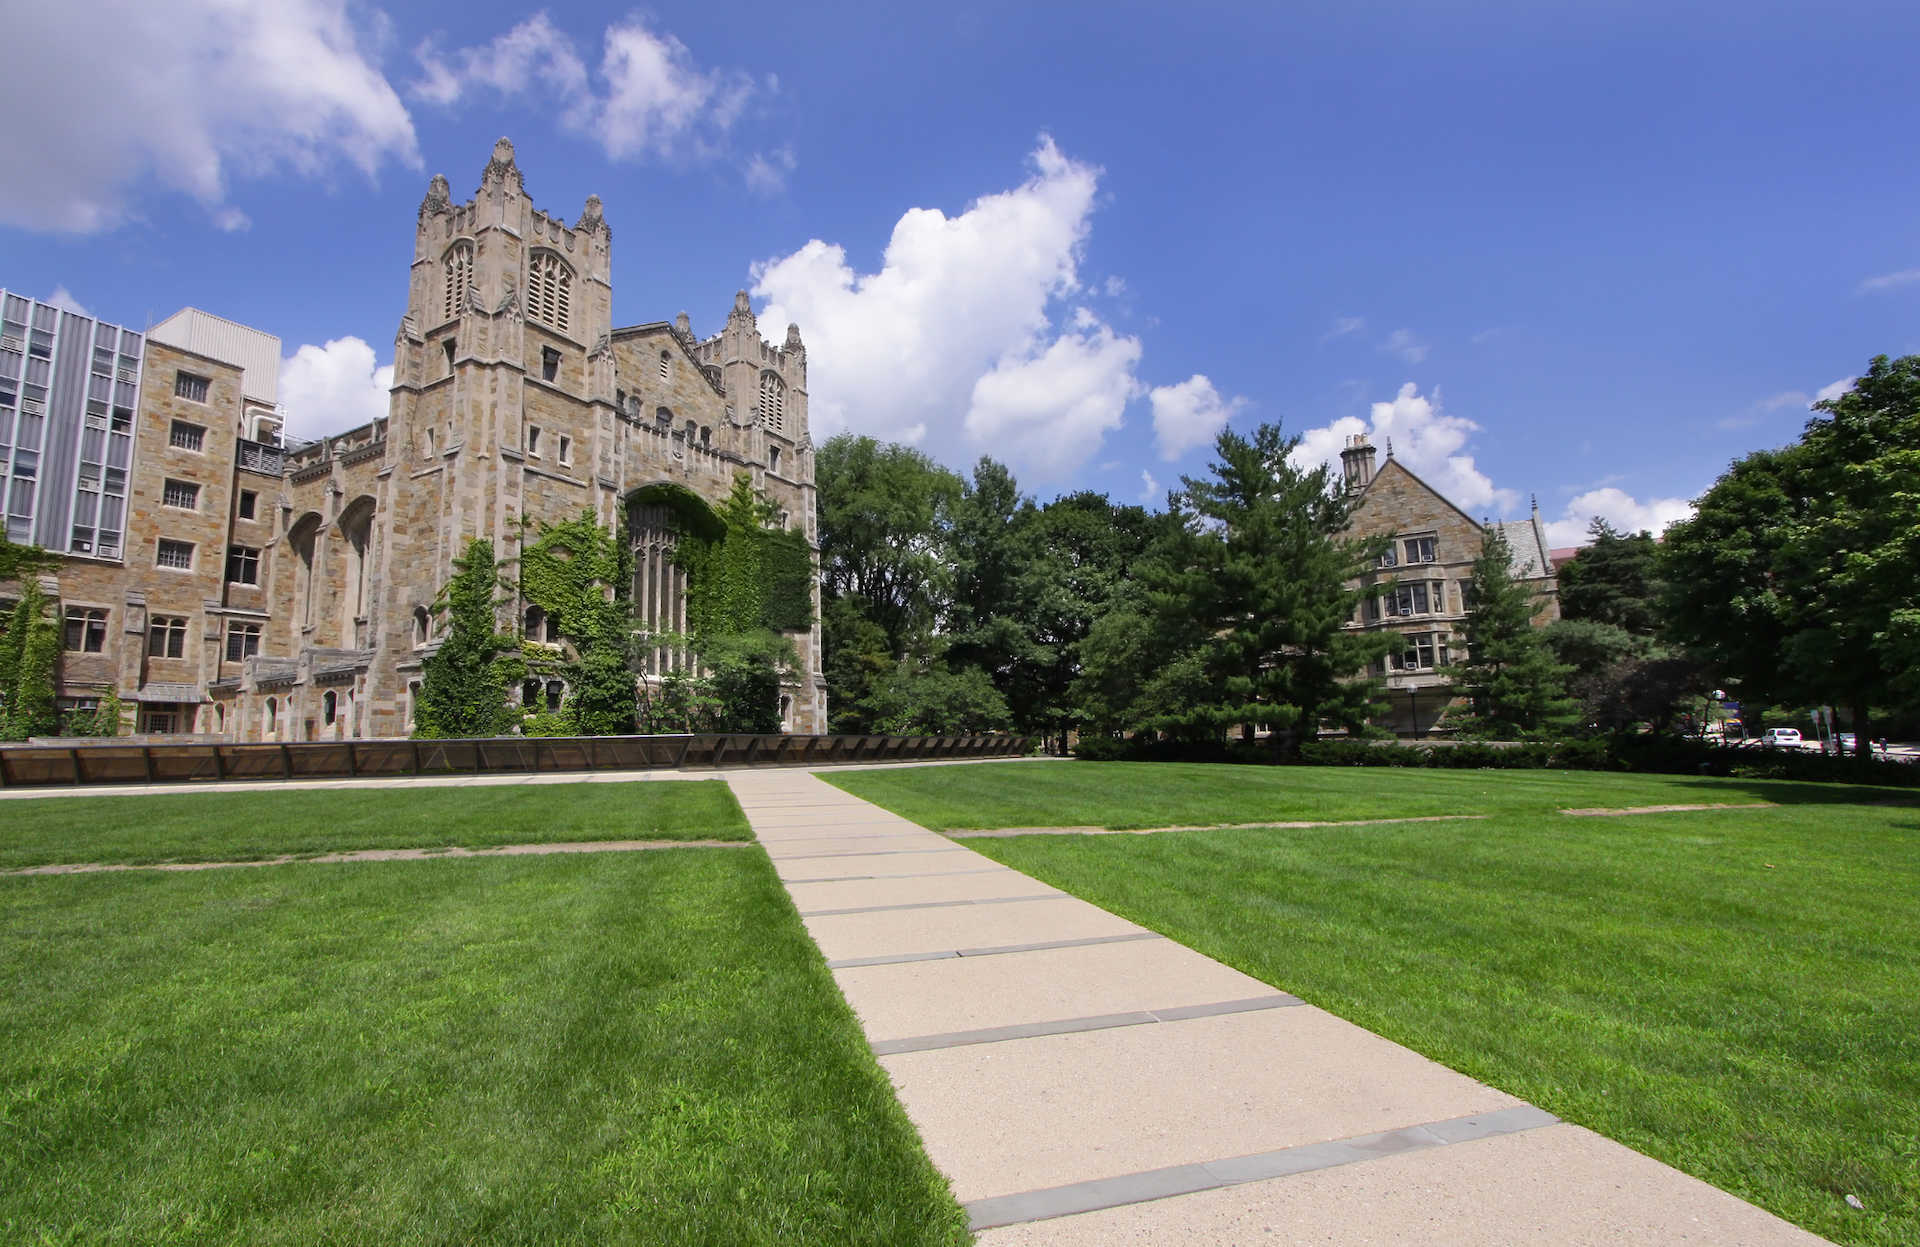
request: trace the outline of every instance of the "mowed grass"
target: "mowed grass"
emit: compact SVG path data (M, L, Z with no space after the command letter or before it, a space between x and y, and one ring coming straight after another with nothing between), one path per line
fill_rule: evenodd
M1128 829L1263 822L1333 821L1471 814L1542 813L1571 808L1782 801L1843 802L1882 798L1920 800L1914 793L1833 786L1596 772L1453 770L1333 767L1283 767L1062 761L820 772L820 778L934 830L1075 826Z
M1920 808L1847 800L1847 788L1681 780L1690 803L1773 798L1778 808L1590 818L1543 812L1555 806L1650 804L1662 785L1645 777L1576 777L1619 782L1612 801L1595 799L1606 783L1555 784L1536 772L1436 776L1346 770L1352 785L1435 779L1507 789L1481 808L1526 800L1543 813L1499 813L1485 821L1297 829L1228 829L1147 836L1031 837L969 841L973 848L1193 947L1451 1066L1641 1150L1842 1243L1920 1243ZM1030 822L1099 821L1091 804L1073 818L1042 819L1024 802L1080 767L1038 767L998 777L1001 804ZM1227 767L1212 769L1222 802L1267 800L1273 781ZM885 775L951 791L948 768ZM1145 766L1129 792L1190 782Z
M725 782L715 780L400 788L263 789L257 792L173 792L136 796L22 798L0 801L0 870L50 864L232 861L366 849L468 847L563 841L751 839L751 830Z
M239 1244L963 1244L965 1219L925 1156L764 856L757 851L675 849L641 853L0 879L0 1240L10 1243Z

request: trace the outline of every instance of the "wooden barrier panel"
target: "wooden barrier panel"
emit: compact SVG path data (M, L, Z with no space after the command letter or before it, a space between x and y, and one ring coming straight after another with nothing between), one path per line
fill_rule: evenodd
M154 744L98 743L0 746L0 787L123 784L173 784L221 781L514 773L563 773L629 770L821 765L835 763L927 760L960 757L1020 757L1031 751L1031 738L1003 735L887 737L720 733L710 734L604 737L509 737L445 740L390 739L242 744L207 741Z

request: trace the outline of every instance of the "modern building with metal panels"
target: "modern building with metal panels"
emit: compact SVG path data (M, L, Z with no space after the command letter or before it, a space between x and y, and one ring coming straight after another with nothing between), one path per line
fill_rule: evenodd
M0 288L0 496L8 540L75 555L119 559L122 550L133 449L132 431L144 353L142 334Z

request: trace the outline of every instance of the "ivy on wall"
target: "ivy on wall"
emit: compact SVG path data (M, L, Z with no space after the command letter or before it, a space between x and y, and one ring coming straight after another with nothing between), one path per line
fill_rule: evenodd
M631 551L624 525L616 533L605 530L588 510L572 521L542 525L538 537L524 545L519 563L521 595L526 602L540 608L557 629L563 646L559 656L537 644L522 645L532 671L555 672L565 680L569 693L558 715L534 714L522 730L548 735L558 725L575 735L607 735L633 732L637 713L636 685L632 662L630 592L633 572Z
M490 737L506 730L511 711L505 702L509 665L502 661L514 642L496 630L495 613L499 579L492 543L474 538L454 564L455 573L444 588L435 609L445 616L445 634L440 646L423 664L422 688L415 712L415 735L428 738Z
M675 561L687 574L688 637L639 636L632 608L633 552L625 525L610 533L587 511L571 521L541 525L517 558L518 600L543 612L560 643L496 632L499 577L490 542L473 541L459 561L437 607L448 617L445 639L425 664L415 732L422 736L488 735L515 728L527 735L602 735L644 731L778 731L780 682L797 664L791 643L779 634L812 628L815 565L804 535L777 526L778 509L754 492L745 473L717 510L679 486L653 486L633 498L669 506L678 527ZM703 675L675 674L643 687L636 675L637 647L688 645L700 656ZM559 710L507 705L507 692L516 682L563 679L568 691Z
M677 544L675 562L688 572L688 621L696 639L736 635L763 629L776 632L806 631L812 627L814 570L812 553L803 534L777 526L777 507L755 494L745 473L736 476L731 493L714 512L721 530L717 535L683 534Z
M0 739L21 740L37 735L54 735L60 730L55 691L55 674L60 651L60 631L57 615L57 601L48 597L31 574L24 576L21 597L7 621L4 634L0 634Z

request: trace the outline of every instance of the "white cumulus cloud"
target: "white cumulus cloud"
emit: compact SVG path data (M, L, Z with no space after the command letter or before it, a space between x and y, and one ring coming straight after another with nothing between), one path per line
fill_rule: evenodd
M1677 498L1638 499L1616 487L1608 486L1581 493L1568 503L1561 517L1543 524L1550 545L1557 547L1584 545L1589 541L1588 529L1594 516L1602 517L1617 530L1629 533L1649 531L1658 536L1673 522L1691 517L1695 510L1689 500Z
M1352 434L1367 435L1375 446L1381 462L1391 449L1392 455L1450 501L1475 517L1487 512L1506 514L1518 506L1519 494L1514 490L1495 487L1464 448L1480 427L1469 419L1444 412L1437 389L1431 397L1421 395L1413 382L1402 385L1393 400L1372 403L1368 420L1346 416L1327 425L1305 431L1292 459L1298 465L1307 469L1324 462L1339 470L1339 454Z
M1235 412L1245 405L1240 397L1223 398L1205 374L1196 374L1177 385L1154 387L1149 394L1157 445L1162 459L1172 462L1194 448L1211 444Z
M1849 376L1840 379L1820 388L1814 396L1814 401L1830 401L1838 398L1852 390L1858 378Z
M278 398L286 416L286 435L293 440L314 440L386 417L394 372L392 364L378 365L373 347L356 336L327 341L323 346L303 345L291 356L281 361Z
M1140 496L1140 502L1144 505L1151 506L1163 501L1163 497L1160 484L1150 471L1143 469L1141 473L1142 489Z
M1110 327L1102 324L1062 334L1041 350L1012 353L976 381L963 425L969 441L1001 460L1049 479L1057 479L1087 461L1109 432L1120 427L1125 404L1141 389L1133 374L1142 350L1138 338L1117 336Z
M1103 434L1120 426L1124 405L1141 390L1134 373L1142 352L1138 338L1117 333L1089 309L1062 305L1080 290L1079 256L1089 233L1100 169L1068 157L1045 135L1030 156L1030 175L1020 186L978 198L955 217L935 208L911 208L896 222L877 272L857 273L842 246L818 240L753 267L753 295L768 302L760 317L776 341L786 323L798 322L808 346L810 413L817 438L845 429L896 441L918 432L928 453L959 464L987 452L1019 470L1057 478L1097 453Z
M225 202L233 181L285 170L313 179L344 163L371 177L388 160L419 164L414 128L398 95L362 48L378 32L360 29L346 0L281 0L263 5L221 0L97 0L93 3L38 6L28 19L8 21L7 71L0 74L0 115L33 120L0 131L0 157L16 175L0 179L0 224L53 232L88 233L111 228L138 215L137 196L151 184L195 198L223 230L243 220Z
M741 72L700 68L685 44L669 33L657 32L635 15L605 28L597 76L571 38L542 10L485 44L443 51L435 39L421 44L414 53L422 71L408 89L417 99L448 109L481 94L508 101L532 97L555 103L563 126L600 144L610 160L715 155L756 89L751 79Z
M90 317L92 315L63 284L57 286L45 301L53 306L77 315Z

